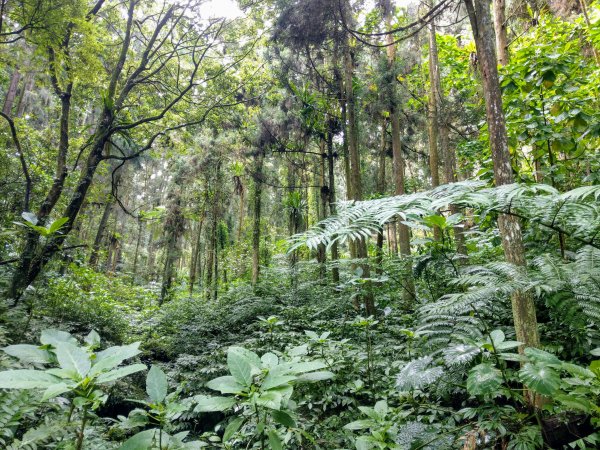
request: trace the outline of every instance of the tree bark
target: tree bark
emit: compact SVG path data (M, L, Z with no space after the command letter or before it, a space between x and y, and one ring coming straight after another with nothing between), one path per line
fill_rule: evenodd
M506 7L506 0L493 0L494 18L494 24L496 40L496 45L498 64L504 67L509 61L508 41L507 26L507 22L505 13Z
M252 242L252 276L251 280L254 287L258 283L260 275L260 251L261 229L262 197L262 176L265 154L263 148L258 148L255 159L254 178L253 219Z
M3 106L2 112L8 116L12 116L12 111L15 100L17 95L19 82L21 77L21 75L18 68L15 68L11 76L9 86L6 94L5 99Z
M350 178L349 182L352 187L351 191L352 195L351 199L361 201L363 196L360 161L358 135L358 125L356 115L356 107L353 89L354 59L348 44L344 51L346 105L347 121L346 127L348 138L348 148L350 164ZM370 278L370 268L368 260L368 252L366 238L361 238L353 242L357 258L365 261L361 264L362 274L362 278ZM370 316L376 313L371 283L367 282L365 285L365 292L361 295L366 315Z
M468 12L475 40L478 59L481 68L491 151L493 161L494 179L497 186L513 183L513 175L507 137L494 44L494 36L491 18L489 1L483 0L463 0ZM521 350L525 347L539 347L538 328L534 300L531 295L521 292L517 292L511 297L513 317L517 340L523 343ZM519 219L509 215L499 215L498 222L505 256L507 261L517 266L525 267L526 263L521 226Z
M328 176L328 186L329 190L328 194L329 206L330 215L336 215L336 203L335 170L335 157L333 147L333 138L335 130L335 120L331 118L328 121L327 144ZM331 260L335 262L332 268L332 279L335 284L340 282L339 268L335 265L339 258L338 249L338 243L334 242L331 246Z
M394 85L389 87L391 91L389 108L392 138L393 165L395 192L396 196L405 194L404 178L405 162L402 152L400 136L400 124L397 103L395 96L395 74L393 74L393 78L389 81ZM407 225L398 222L397 226L400 257L405 260L405 264L403 268L403 281L404 285L402 294L404 305L408 307L414 303L415 297L414 281L412 275L412 265L410 259L411 250L410 245L410 231ZM387 49L388 69L393 71L396 54L396 48L392 44L394 40L393 34L386 37ZM390 0L383 0L384 9L386 24L387 28L391 28L391 20L392 12Z

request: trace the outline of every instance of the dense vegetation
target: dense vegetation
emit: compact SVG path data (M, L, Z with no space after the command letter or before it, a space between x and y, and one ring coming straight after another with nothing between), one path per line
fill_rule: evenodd
M438 0L433 2L341 0L176 1L126 0L0 0L0 223L0 447L7 449L398 449L594 449L600 441L600 3L586 0Z

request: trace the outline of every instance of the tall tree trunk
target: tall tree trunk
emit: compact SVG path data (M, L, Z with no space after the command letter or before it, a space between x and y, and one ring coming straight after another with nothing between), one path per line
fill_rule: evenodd
M177 181L175 181L174 191L170 195L171 199L164 226L166 234L166 241L165 258L159 304L160 306L166 300L170 298L172 285L176 270L175 269L176 262L180 256L179 247L179 242L184 229L184 219L181 207L182 200Z
M190 295L192 295L198 272L198 261L200 253L201 242L203 225L205 215L203 210L202 212L197 226L195 243L192 247L192 251L191 260L189 271L189 282L190 280L189 291Z
M318 162L319 166L318 179L318 186L320 186L318 193L319 197L318 220L319 222L325 219L327 215L327 209L329 194L329 190L326 181L326 160L327 156L325 139L321 138L320 145L321 157ZM322 282L327 275L326 265L327 257L326 248L325 244L320 244L317 249L317 259L319 266L319 276Z
M405 164L401 146L399 113L395 96L395 75L394 73L389 82L394 86L390 86L391 95L389 108L392 137L393 169L394 175L395 195L405 195L404 176ZM415 294L414 281L412 275L412 265L410 259L411 250L410 245L410 231L407 225L397 222L399 251L401 258L405 259L405 264L403 268L403 290L402 295L405 306L409 306L413 304L415 299ZM393 44L394 38L392 34L386 37L388 47L386 46L389 70L393 71L396 52L395 46ZM391 20L392 12L391 5L389 0L383 0L385 18L387 28L391 28Z
M508 39L506 13L505 15L506 5L506 0L493 0L494 18L494 24L496 40L497 59L499 65L503 66L509 63Z
M362 188L358 133L355 98L353 90L354 60L351 50L347 44L344 51L345 81L347 122L348 148L350 164L350 178L349 182L352 187L351 191L353 200L362 200L363 193ZM363 278L370 278L370 269L368 260L368 252L366 238L361 238L354 241L356 257L364 261L361 265L362 273ZM376 313L371 283L367 282L365 285L365 291L362 295L362 299L367 316L375 315Z
M333 147L333 138L335 131L335 119L331 118L328 121L327 144L328 176L328 186L329 190L328 194L329 206L330 215L336 215L336 200L335 173L335 157ZM339 268L335 265L339 258L338 249L338 243L334 242L331 246L331 259L334 263L332 270L332 279L335 284L340 282Z
M19 82L21 77L21 75L18 68L15 68L11 76L9 86L6 94L5 99L3 106L2 112L8 116L12 116L12 111L15 100L17 95Z
M95 268L97 265L99 252L105 233L106 227L112 211L115 200L111 192L107 195L104 211L98 226L91 252L89 260L89 265ZM123 173L124 167L120 167L115 174L114 179L115 186L119 185Z
M144 221L138 218L138 226L136 244L134 254L134 258L132 270L132 274L131 283L135 283L137 275L139 257L139 253L143 233L144 229Z
M494 169L494 179L497 186L513 183L513 175L507 137L494 44L494 33L491 17L489 0L463 0L467 9L474 35L478 58L481 68L491 151ZM517 292L511 297L513 317L517 340L523 343L523 347L539 347L539 341L538 329L534 300L532 296L523 292ZM525 266L526 262L520 221L516 217L504 214L499 216L498 223L505 255L507 261L517 266Z
M438 52L436 38L436 31L435 20L432 20L428 26L429 66L429 75L430 89L428 103L428 129L429 151L429 166L431 177L431 184L432 188L438 187L440 182L439 175L438 133L439 121L438 115L439 107L438 107L441 96L441 84L439 70ZM434 239L438 242L441 238L441 231L438 227L434 227Z
M265 150L263 148L259 148L255 157L254 172L253 213L252 246L252 276L251 281L254 286L258 283L260 275L260 251L261 229L262 198L263 176L263 169L265 154Z

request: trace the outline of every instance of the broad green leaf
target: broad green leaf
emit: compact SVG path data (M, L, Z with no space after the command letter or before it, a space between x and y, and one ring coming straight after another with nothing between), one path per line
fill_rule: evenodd
M244 386L237 382L235 378L231 376L224 376L213 379L206 384L207 387L213 390L219 391L224 394L235 394L243 392L245 390Z
M148 373L146 380L146 391L150 399L154 403L161 403L165 398L167 394L168 386L167 378L165 373L157 366L153 365Z
M279 362L278 356L272 353L265 353L261 358L262 364L263 362L264 367L269 368L271 368L277 366Z
M376 403L374 407L374 411L383 419L385 418L388 412L388 405L386 401L385 400L381 400Z
M56 350L55 350L58 362L61 368L68 371L72 371L83 378L87 375L91 367L90 355L82 348L67 342L56 342Z
M227 410L234 406L236 402L234 397L213 397L203 396L197 398L198 401L196 406L194 409L195 412L218 412Z
M503 381L500 370L499 370L490 363L482 363L472 368L469 373L467 380L467 391L472 395L491 395L496 394Z
M527 363L520 369L519 374L521 381L528 387L538 393L547 396L552 396L560 388L560 378L558 373L552 368L546 365L540 364L535 364Z
M61 379L43 371L24 369L18 370L11 370L0 372L0 389L46 389L51 386L60 383Z
M524 350L524 352L528 359L535 363L540 362L546 364L561 365L561 360L554 355L550 353L536 348L529 347Z
M239 383L248 387L252 385L253 379L253 368L251 362L246 356L244 352L239 351L240 347L232 347L228 349L227 358L227 365L231 374L236 380Z
M40 340L42 344L47 345L51 345L54 347L56 347L58 343L65 342L77 345L77 341L70 333L59 330L53 329L48 329L42 331Z
M47 233L50 234L56 233L59 229L63 227L69 220L69 218L67 217L62 217L52 222L48 228L47 229Z
M364 429L373 428L377 426L376 422L370 419L364 419L362 420L358 420L347 424L342 428L349 430L360 430Z
M314 382L332 379L335 375L329 371L319 371L317 372L306 373L297 377L298 382Z
M444 356L444 360L448 366L465 364L471 361L481 352L480 348L474 345L466 344L458 344L447 348L443 350Z
M595 411L599 411L600 409L599 407L588 400L584 398L574 396L565 394L561 394L557 395L553 395L553 400L557 401L570 410L581 411L587 414L591 414Z
M594 356L600 356L600 347L599 347L597 348L596 348L590 351L590 354Z
M33 345L21 344L16 345L11 345L3 348L3 351L9 355L17 358L23 362L37 364L45 364L51 362L51 355L48 351Z
M22 218L27 222L33 225L35 225L38 223L38 219L35 213L29 212L23 212L21 215Z
M518 347L523 344L522 343L518 341L505 341L501 342L496 345L496 350L499 351L503 351Z
M99 334L94 330L92 330L84 339L84 340L88 345L89 346L94 347L99 345L101 341L101 338Z
M288 366L291 372L299 374L318 370L328 367L325 363L321 361L311 361L307 362L293 363Z
M506 340L505 335L503 331L498 329L490 332L490 334L491 340L495 347L496 347L500 344Z
M158 437L159 429L149 429L136 434L123 443L119 449L120 450L133 450L152 449L155 442L158 441Z
M67 385L68 384L63 383L59 383L48 387L44 393L42 397L42 402L55 397L69 391L72 388Z
M265 378L261 386L263 390L266 390L281 386L281 385L288 384L293 381L294 381L298 378L293 375L281 375L269 373Z
M110 347L100 352L96 353L96 358L90 372L90 376L94 376L102 372L115 368L125 360L133 357L141 353L139 349L140 342L136 342L131 344L123 346L118 346Z
M283 450L283 446L282 442L280 438L275 430L269 430L268 434L269 446L271 450Z
M147 369L147 367L143 364L136 364L127 366L113 370L109 372L103 373L97 377L97 383L104 383L111 382L124 377Z
M296 423L294 419L286 412L278 410L274 410L270 412L271 417L278 423L288 428L296 427Z
M260 394L256 399L256 403L259 405L264 406L271 409L278 410L281 408L281 403L283 399L283 394L275 390L271 390Z
M245 419L243 418L245 417L239 417L234 419L229 423L225 429L223 436L223 442L226 442L231 439L231 438L240 428L243 424Z

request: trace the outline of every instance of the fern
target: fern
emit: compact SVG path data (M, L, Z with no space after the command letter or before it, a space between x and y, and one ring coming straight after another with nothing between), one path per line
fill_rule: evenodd
M323 243L329 246L335 242L343 242L350 239L368 238L377 232L383 224L398 219L409 226L423 228L422 217L428 216L445 209L448 204L454 204L461 207L473 209L481 215L507 213L527 220L530 224L555 231L560 231L585 244L600 247L600 206L596 200L600 197L600 186L585 186L562 194L549 185L541 184L526 185L518 184L504 185L487 189L481 182L469 181L444 185L432 190L413 194L356 202L342 202L338 204L338 214L322 221L305 232L292 237L290 251L304 245L314 250Z

